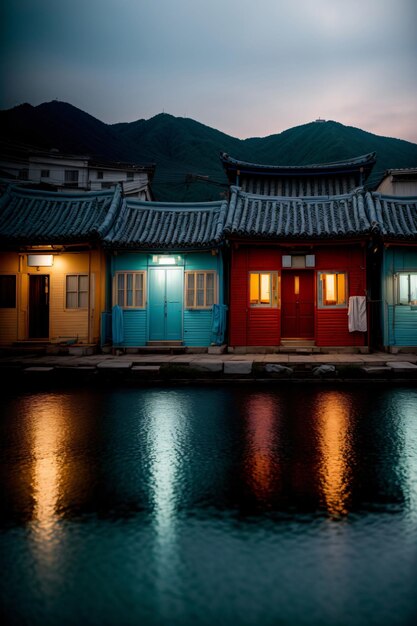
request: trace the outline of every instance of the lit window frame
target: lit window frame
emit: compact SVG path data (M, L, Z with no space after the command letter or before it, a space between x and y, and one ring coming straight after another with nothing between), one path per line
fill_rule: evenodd
M319 309L348 309L348 271L332 270L322 270L317 273L317 292L318 296L317 301L317 305ZM344 302L339 304L336 303L332 304L328 304L323 301L324 294L323 293L323 282L322 277L328 275L333 275L337 277L338 275L344 275ZM336 279L336 289L337 287L337 278ZM336 297L337 302L338 297Z
M417 269L413 270L403 271L397 273L396 305L415 306L417 305L417 285L415 292L411 290L411 276L415 276L417 284ZM407 299L401 297L401 286L402 278L406 278L408 283L407 290Z
M207 310L212 309L213 305L218 303L217 274L216 270L185 270L184 293L185 310ZM204 285L203 289L204 299L204 304L202 305L197 304L197 275L204 275ZM207 276L209 275L213 276L213 303L207 303L207 297L208 293L207 288ZM192 275L194 278L194 288L189 288L189 281ZM190 304L190 299L192 300L192 304Z
M252 270L248 272L248 302L250 308L280 308L280 274L278 271L264 270ZM251 302L251 297L250 293L251 285L251 276L258 275L259 279L263 275L269 276L269 294L270 292L269 302ZM274 294L273 277L276 277L275 285L276 283L276 289ZM261 287L259 283L259 292Z
M86 310L88 309L88 303L90 283L89 276L87 273L70 273L65 275L65 309L69 311ZM76 290L68 290L68 278L77 278L77 286ZM76 294L77 306L69 306L68 298L69 294ZM87 289L80 289L80 283L82 278L87 278ZM80 305L81 301L82 294L87 294L87 302L85 306Z
M146 308L146 271L142 270L137 270L133 271L117 271L114 276L113 289L113 305L119 305L122 309L133 310L142 310ZM134 294L132 298L132 304L128 304L128 291L132 291L132 294L142 293L141 304L136 304L136 299ZM133 287L131 290L128 289L128 275L132 275ZM136 288L136 282L140 276L142 284L141 288ZM121 290L119 287L119 281L120 277L123 277L123 286ZM119 294L123 294L121 299Z

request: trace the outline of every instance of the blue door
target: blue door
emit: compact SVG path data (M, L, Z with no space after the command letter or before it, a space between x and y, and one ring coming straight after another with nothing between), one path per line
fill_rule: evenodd
M180 268L149 268L149 341L182 341L183 292L183 270Z

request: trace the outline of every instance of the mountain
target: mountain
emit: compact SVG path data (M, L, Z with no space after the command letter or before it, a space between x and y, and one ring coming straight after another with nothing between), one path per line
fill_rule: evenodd
M66 102L52 101L35 107L25 104L0 112L0 131L3 139L48 149L54 148L67 153L84 154L103 159L144 164L153 162L157 164L153 187L157 199L178 201L209 200L216 199L227 191L227 182L218 154L223 151L238 159L265 164L300 165L346 159L375 151L378 160L369 181L370 185L375 184L387 168L415 167L417 163L417 144L398 139L383 137L332 121L308 123L268 137L240 140L188 118L182 118L163 113L146 120L142 119L129 123L106 124Z

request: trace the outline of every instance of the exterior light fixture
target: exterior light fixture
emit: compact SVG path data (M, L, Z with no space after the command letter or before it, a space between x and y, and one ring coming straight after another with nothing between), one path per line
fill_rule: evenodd
M53 267L53 254L29 254L27 258L27 263L29 267Z

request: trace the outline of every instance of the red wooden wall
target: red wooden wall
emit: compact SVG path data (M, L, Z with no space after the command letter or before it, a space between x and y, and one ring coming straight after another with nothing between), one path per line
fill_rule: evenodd
M249 303L249 286L248 271L282 271L282 255L296 253L280 247L240 244L232 248L231 254L229 340L230 346L270 346L279 345L281 340L281 308L250 308ZM365 248L359 244L349 244L341 241L338 245L324 246L313 246L306 244L310 254L315 254L315 342L317 346L357 346L366 345L367 341L366 333L349 333L348 328L347 308L335 309L317 309L317 272L337 270L347 272L348 278L348 296L365 295L366 279Z

